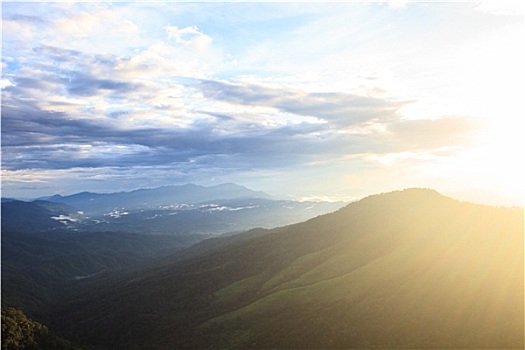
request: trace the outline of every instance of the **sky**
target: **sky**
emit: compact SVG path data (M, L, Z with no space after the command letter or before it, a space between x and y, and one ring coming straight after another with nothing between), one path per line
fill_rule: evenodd
M525 39L523 1L443 2L243 2L2 2L1 147L2 197L33 198L57 193L65 195L83 191L110 192L192 183L206 186L230 182L286 198L324 200L353 200L371 194L412 187L429 187L457 198L499 205L524 205Z

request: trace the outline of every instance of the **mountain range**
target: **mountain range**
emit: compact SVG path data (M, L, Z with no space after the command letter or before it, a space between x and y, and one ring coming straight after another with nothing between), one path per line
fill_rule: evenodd
M315 216L329 212L341 207L344 203L314 202L305 202L275 199L260 191L254 191L239 185L226 184L209 187L188 184L179 186L169 186L151 189L142 189L130 192L107 193L103 194L87 192L66 196L55 195L28 202L13 200L2 200L2 230L7 231L16 231L36 233L54 231L55 234L62 232L104 232L111 231L156 234L218 234L243 231L256 227L269 228L302 221Z
M149 189L140 189L128 192L102 193L83 192L66 196L56 195L49 197L40 198L52 202L65 203L82 211L87 215L98 215L115 210L153 209L162 206L176 204L195 204L207 202L214 200L221 200L247 198L263 198L270 199L271 197L263 192L251 190L243 186L231 183L227 183L208 187L191 184L167 186Z
M256 348L331 348L524 348L523 208L498 208L457 201L427 189L409 189L366 197L334 212L299 223L272 229L255 229L233 235L212 237L153 264L117 274L79 280L56 300L47 313L40 313L38 321L45 322L57 335L89 349Z

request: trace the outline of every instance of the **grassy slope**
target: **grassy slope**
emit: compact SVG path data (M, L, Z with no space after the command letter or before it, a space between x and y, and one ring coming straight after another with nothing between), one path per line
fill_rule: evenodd
M340 242L322 250L302 256L261 285L256 275L217 292L218 299L229 298L258 283L260 292L269 294L248 305L210 320L201 326L206 333L213 335L211 343L228 345L232 340L223 338L220 332L234 331L238 338L237 346L288 347L429 347L519 347L523 344L523 213L462 204L451 201L426 213L422 211L409 218L391 217L387 225L391 230L381 231L383 225L374 233L373 223L365 236ZM405 219L410 219L411 225L402 225Z
M100 286L89 296L79 294L62 312L62 318L72 325L65 333L84 342L112 348L232 347L291 348L523 348L523 210L494 208L457 202L429 190L410 190L366 198L335 213L279 229L256 232L203 244L195 248L192 256L140 274L124 276L110 287Z

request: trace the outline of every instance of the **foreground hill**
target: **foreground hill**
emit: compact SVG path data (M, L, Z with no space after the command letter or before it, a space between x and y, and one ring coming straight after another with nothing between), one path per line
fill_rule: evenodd
M49 331L47 327L28 318L21 310L13 308L2 308L1 316L2 330L2 350L19 350L28 349L51 350L78 350L80 349L67 341L58 337Z
M431 190L412 189L364 198L334 213L321 216L303 223L272 230L254 230L240 235L204 241L186 252L186 256L140 273L127 274L111 281L92 281L73 293L51 321L60 334L80 344L108 349L235 348L524 348L523 209L496 208L459 202Z

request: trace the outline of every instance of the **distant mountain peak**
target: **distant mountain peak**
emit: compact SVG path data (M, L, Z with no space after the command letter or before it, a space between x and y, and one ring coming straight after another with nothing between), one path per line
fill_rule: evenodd
M435 189L414 187L415 188L407 188L402 190L398 190L371 195L364 198L361 200L365 200L369 198L378 198L393 197L409 199L410 198L421 200L422 197L431 198L439 198L437 197L445 198L449 198L436 191Z
M60 199L64 197L63 196L59 194L55 194L55 195L48 197L39 198L39 200L55 201Z
M233 183L229 182L231 183L224 183L216 185L211 186L211 187L215 187L232 188L239 188L248 189L247 187Z
M383 193L384 194L398 194L402 193L407 194L435 194L442 196L441 195L437 190L431 188L419 187L409 187L411 188L406 188L401 190L397 190Z

